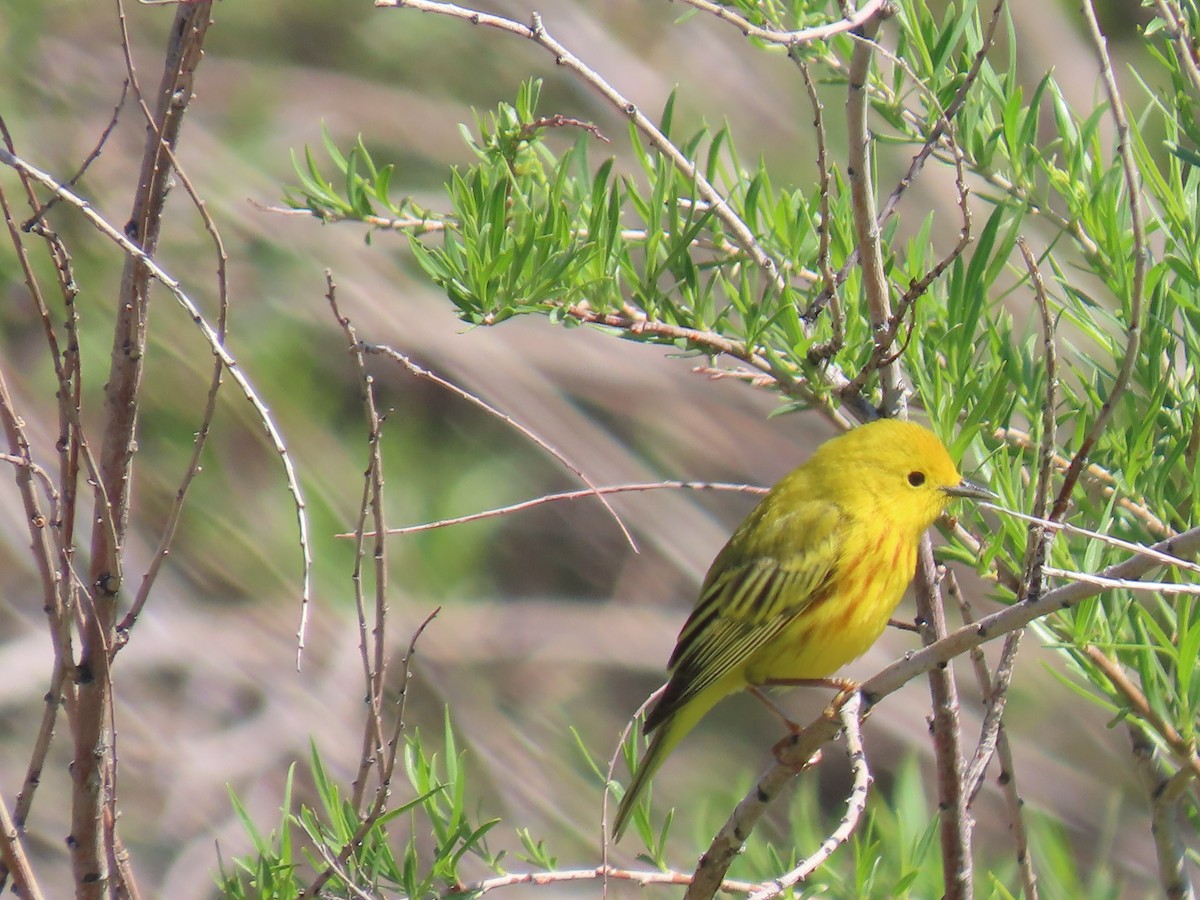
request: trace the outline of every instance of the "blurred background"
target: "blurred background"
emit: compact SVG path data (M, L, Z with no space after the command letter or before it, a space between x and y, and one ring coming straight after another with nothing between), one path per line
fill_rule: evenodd
M300 562L293 507L277 460L242 398L227 384L201 476L161 580L116 669L122 833L151 896L207 898L218 861L249 849L226 792L236 790L264 832L277 824L286 770L316 743L335 777L348 784L357 765L364 709L349 540L360 500L368 441L352 363L325 298L324 268L332 269L341 306L365 341L389 344L531 427L599 484L672 479L773 483L832 431L815 413L769 418L776 397L730 379L715 381L691 372L702 361L532 319L468 331L419 274L401 237L266 211L295 179L289 154L320 143L323 126L343 148L361 134L378 161L395 161L394 188L437 210L450 166L471 161L458 126L514 97L523 78L544 77L542 110L593 121L614 141L592 152L622 156L626 122L530 44L455 21L361 3L266 0L218 4L178 157L220 228L229 256L232 315L228 345L276 417L295 457L310 507L316 590L302 672L295 671ZM397 660L417 623L441 606L418 648L407 718L436 742L446 705L462 740L481 817L503 816L492 845L517 847L517 825L546 840L565 866L597 864L602 794L572 738L572 726L595 757L608 759L626 720L655 686L708 563L754 498L749 495L659 491L611 500L639 544L636 554L593 498L392 540L390 640ZM781 179L809 183L814 168L804 87L781 55L754 51L734 30L659 0L544 0L536 5L549 31L652 115L678 85L680 118L730 125L743 153L762 153ZM572 474L508 426L438 387L376 360L390 525L426 522L579 486ZM21 156L64 179L77 169L111 119L125 73L113 5L0 0L0 109ZM1009 707L1023 793L1031 808L1061 822L1083 860L1111 858L1130 897L1147 893L1150 846L1111 846L1116 821L1144 814L1128 793L1125 737L1053 677L1058 660L1030 642ZM146 567L188 455L206 392L212 358L186 316L161 289L155 293L127 569L135 580ZM50 647L18 496L7 477L0 484L0 790L10 803L24 775L50 672ZM749 697L726 701L669 762L656 782L657 803L679 807L674 858L686 869L704 844L688 814L726 809L767 763L779 728ZM44 464L53 464L55 382L39 325L8 245L0 246L0 364ZM120 256L68 210L53 216L74 257L88 405L95 416L107 367ZM1010 4L1031 82L1053 66L1066 91L1088 104L1096 91L1095 67L1069 4ZM872 712L866 740L880 791L904 761L926 764L928 691L917 683ZM67 748L62 727L28 827L50 895L69 895ZM78 188L111 223L126 221L145 129L130 106ZM158 258L212 312L214 258L195 211L177 187ZM173 7L125 5L142 87L157 86ZM850 775L834 752L813 776L835 822ZM863 677L917 644L914 635L893 632L846 673ZM999 800L987 798L977 812L989 859L1008 854ZM925 210L954 203L935 176L920 182L907 202ZM480 6L527 22L531 6L508 0ZM822 698L796 694L785 701L797 717L815 713ZM17 180L5 169L0 178L12 198Z

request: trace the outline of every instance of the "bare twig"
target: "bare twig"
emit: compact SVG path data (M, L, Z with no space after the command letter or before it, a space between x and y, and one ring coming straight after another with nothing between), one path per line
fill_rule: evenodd
M997 723L995 736L996 752L1001 769L997 779L1005 798L1025 900L1038 900L1037 879L1030 852L1029 838L1024 818L1024 802L1020 795L1011 751L1002 719ZM946 593L959 608L964 624L971 625L976 621L972 605L960 590L954 571L948 571L944 583ZM993 681L983 650L976 646L969 653L981 692L986 699L993 694ZM968 775L967 784L968 803L973 804L980 786L973 785Z
M504 422L543 449L579 478L600 500L617 524L630 547L637 551L637 544L623 521L589 477L563 454L534 432L476 395L471 393L417 364L407 356L390 347L379 345L363 345L366 353L382 355L398 363L415 376L431 381Z
M1131 542L1073 524L1042 519L1012 510L983 500L978 505L983 508L992 509L1005 515L1022 520L1036 523L1048 531L1060 531L1086 537L1146 558L1160 564L1167 565L1190 572L1200 573L1200 563L1163 552L1157 548L1170 545L1170 537L1158 544L1148 546Z
M0 798L0 861L2 865L0 872L0 884L5 876L11 875L13 879L13 894L30 900L43 900L43 895L36 877L27 857L21 836L9 812L6 802Z
M1101 494L1106 498L1115 497L1117 506L1129 513L1140 522L1152 536L1160 539L1169 537L1177 532L1153 513L1143 501L1126 496L1119 496L1120 488L1112 474L1102 467L1090 462L1083 471L1083 477L1099 486ZM993 438L1024 450L1037 450L1038 446L1026 432L1009 427L996 429L992 434ZM1052 457L1055 468L1061 472L1067 472L1071 461L1055 452Z
M200 462L216 411L218 395L222 380L223 365L219 359L214 361L205 405L195 432L192 451L172 500L157 546L127 613L118 626L118 650L124 645L146 602L173 543L192 482L200 472ZM137 78L123 8L119 17L121 29L121 45L127 72L127 86L132 86L135 99L148 128L159 137L159 149L164 155L174 176L184 188L212 241L216 268L216 281L218 297L217 338L223 345L228 324L229 302L227 269L228 257L218 229L198 191L177 159L173 150L174 140L162 134L156 118L147 105ZM198 64L197 51L188 49L181 63L181 71Z
M711 0L677 0L685 4L707 13L734 26L746 37L790 48L825 40L852 31L879 15L890 0L868 0L859 8L846 10L843 19L823 25L792 31L785 31L757 26L730 9Z
M508 505L462 516L425 523L388 529L386 534L394 536L417 533L455 525L497 517L534 508L550 502L584 499L599 494L604 495L665 489L704 490L745 493L760 495L766 493L770 489L743 484L712 482L663 481L659 482L607 486L555 493ZM343 533L335 536L341 538L354 537L355 533ZM374 532L363 532L364 537L374 536Z
M809 362L815 364L831 358L841 351L844 344L844 315L830 258L830 180L823 115L823 108L808 66L803 60L796 58L813 111L813 124L816 143L819 186L818 264L822 277L823 293L827 298L831 332L830 340L810 348L808 355Z
M352 574L368 713L365 724L359 768L353 786L351 803L360 812L366 795L366 784L370 770L382 761L384 739L383 704L387 662L385 638L387 582L387 549L384 536L387 532L383 496L384 483L381 452L382 422L375 400L373 379L367 370L364 352L352 322L340 311L333 274L327 269L325 273L327 288L326 296L335 319L343 330L360 386L368 432L368 463L364 476L363 491L355 533L355 562ZM375 599L375 621L372 637L368 639L367 614L362 576L367 536L374 538L373 547ZM372 519L373 527L368 533L367 517Z
M930 669L927 674L931 701L931 731L937 778L939 817L945 897L954 900L967 900L973 893L973 868L971 862L973 822L966 789L962 731L959 717L960 703L952 666L946 665ZM921 539L917 556L917 569L914 584L918 623L923 644L932 645L944 638L948 631L937 566L934 562L930 537L926 534Z
M1200 596L1200 584L1190 583L1164 582L1109 578L1087 572L1068 570L1045 566L1043 570L1047 576L1064 578L1073 581L1082 582L1110 589L1121 589L1135 591L1151 592L1171 596Z
M73 188L99 156L117 124L128 95L131 81L127 80L122 85L120 95L115 105L110 119L95 144L74 175L64 182L67 187ZM22 225L22 230L33 230L43 220L45 215L60 199L57 195L44 205L35 207L34 212ZM128 46L126 41L122 46Z
M660 885L688 885L692 877L688 874L675 871L631 870L602 865L592 869L562 870L538 872L510 873L482 880L463 886L454 886L440 896L448 899L465 895L478 896L493 890L519 885L552 885L583 881L608 880L626 881L639 886ZM757 883L726 880L719 885L720 889L732 893L752 893L760 887Z

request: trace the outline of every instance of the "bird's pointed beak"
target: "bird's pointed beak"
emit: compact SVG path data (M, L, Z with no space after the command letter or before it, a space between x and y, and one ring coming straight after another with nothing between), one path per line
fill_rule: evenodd
M957 485L943 488L944 493L952 497L991 501L999 499L995 493L984 487L968 480L964 479Z

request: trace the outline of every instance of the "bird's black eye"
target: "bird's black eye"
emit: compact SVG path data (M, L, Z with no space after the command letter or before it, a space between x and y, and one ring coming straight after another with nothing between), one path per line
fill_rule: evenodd
M924 484L926 480L926 475L920 471L913 471L908 474L907 479L910 485L914 487L918 487Z

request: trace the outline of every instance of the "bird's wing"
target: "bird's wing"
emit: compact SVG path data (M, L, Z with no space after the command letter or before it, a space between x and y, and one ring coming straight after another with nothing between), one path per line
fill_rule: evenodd
M753 553L739 545L740 530L712 564L696 606L682 630L669 664L670 680L666 690L647 718L647 731L669 718L691 699L745 663L753 654L781 633L787 625L828 591L841 548L844 517L838 506L815 500L795 504L783 515L774 515L771 530L777 537L765 535L759 526Z

